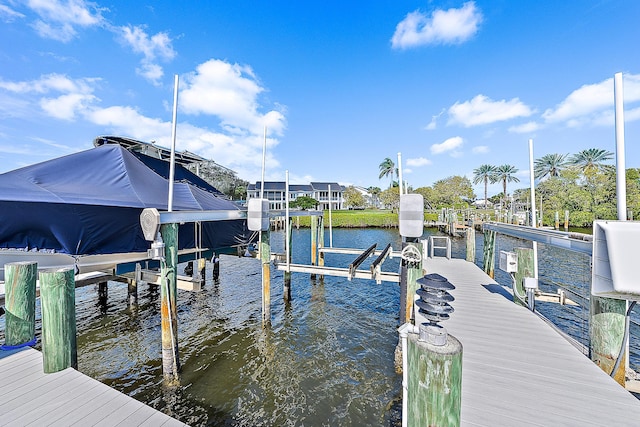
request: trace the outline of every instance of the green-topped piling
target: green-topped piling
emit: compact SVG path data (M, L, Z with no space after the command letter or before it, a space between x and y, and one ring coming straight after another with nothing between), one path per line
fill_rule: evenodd
M77 347L75 301L75 281L73 269L52 269L41 271L39 275L40 281L40 294L42 317L42 342L43 368L45 373L51 373L60 371L69 367L77 368Z
M5 310L6 314L5 333L5 346L19 346L33 341L35 337L35 310L36 290L37 262L24 261L5 264Z

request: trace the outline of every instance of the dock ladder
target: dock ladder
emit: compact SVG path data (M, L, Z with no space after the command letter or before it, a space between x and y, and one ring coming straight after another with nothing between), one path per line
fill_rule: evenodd
M428 240L423 239L422 241L424 258L428 252L429 253L429 257L433 259L434 255L435 249L444 249L446 252L446 258L451 260L451 239L447 236L429 236ZM427 253L427 245L429 250Z

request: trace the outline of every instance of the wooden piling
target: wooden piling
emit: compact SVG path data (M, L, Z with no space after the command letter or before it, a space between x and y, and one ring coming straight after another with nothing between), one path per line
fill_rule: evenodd
M77 351L75 297L75 281L73 269L52 269L41 271L39 275L40 281L40 296L42 316L42 341L43 369L46 374L60 371L70 367L77 369Z
M475 254L476 250L475 239L475 230L473 226L473 221L472 224L466 228L466 236L465 234L466 242L466 260L470 262L475 263Z
M609 375L615 365L615 361L622 346L625 326L625 320L627 301L622 300L598 297L591 295L590 300L590 319L589 324L590 346L590 358L595 363L604 371ZM617 371L612 377L621 385L625 387L625 370L628 353L627 348L621 350L625 353Z
M291 300L291 271L284 271L284 282L283 297L286 302ZM287 233L286 240L287 238L288 244L289 252L284 255L288 258L284 261L290 264L292 259L292 230L293 218L289 217Z
M136 305L138 301L138 284L141 279L141 267L140 263L136 263L134 275L133 279L128 279L127 281L128 287L127 292L129 305L132 306Z
M165 245L165 259L161 264L161 319L162 341L162 357L163 375L165 383L169 385L176 385L179 381L179 373L180 369L178 339L177 296L177 276L176 272L178 257L178 224L173 223L161 225L161 235Z
M554 226L555 230L559 230L559 223L560 225L559 218L559 212L557 211L555 211L554 220Z
M206 259L204 258L199 258L198 261L198 268L201 286L205 285L206 281Z
M496 232L491 230L485 230L484 233L483 264L483 271L492 278L494 278L495 258L495 248Z
M524 277L534 277L534 250L529 248L514 248L517 258L517 270L515 274L514 292L513 299L515 303L527 307L526 296L526 290L524 286Z
M218 281L219 279L220 265L220 261L219 257L215 254L214 253L212 260L212 278L214 281Z
M36 290L37 262L24 261L5 264L5 311L6 315L5 332L5 346L19 346L34 341L35 337L35 310Z
M564 215L564 228L565 232L568 232L569 228L569 211L567 210L565 210Z
M436 346L418 339L418 334L408 334L407 351L408 378L407 405L407 423L408 427L439 426L460 426L462 373L462 344L454 337L448 334L447 343L443 346Z
M270 241L270 233L268 229L267 231L261 231L260 248L260 255L262 266L262 315L263 327L270 323L271 314L270 313L270 261L271 254Z

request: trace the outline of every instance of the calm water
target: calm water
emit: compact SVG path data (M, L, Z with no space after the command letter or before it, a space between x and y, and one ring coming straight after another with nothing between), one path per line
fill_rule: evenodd
M138 307L127 308L126 285L110 282L107 305L99 301L96 286L77 289L77 309L79 370L182 421L194 425L229 426L380 426L399 425L398 403L401 393L401 377L394 372L393 355L398 339L399 288L397 284L325 277L324 282L310 280L308 274L292 273L292 301L285 304L282 297L282 273L272 269L272 320L270 328L263 329L261 319L261 290L260 263L257 259L222 256L220 281L213 283L210 270L203 292L179 292L179 340L182 375L181 385L173 390L162 385L159 293L154 287L140 286ZM541 288L553 293L559 285L587 297L590 277L588 257L539 245ZM540 302L536 307L580 342L587 344L587 309ZM382 246L389 242L398 250L401 244L396 230L369 229L355 230L335 229L333 237L334 247L365 248L375 242ZM310 263L310 230L293 230L293 263ZM496 251L530 246L530 242L499 236ZM326 265L346 267L355 256L327 254ZM631 368L638 368L638 330L632 329ZM465 239L453 239L453 257L465 257ZM283 252L283 234L272 233L272 252ZM384 271L398 272L398 259L388 259L383 266ZM496 278L501 284L511 286L510 276L496 269ZM477 233L477 263L482 261L482 233ZM0 318L0 336L4 333L4 318ZM575 300L585 305L587 301L575 296Z

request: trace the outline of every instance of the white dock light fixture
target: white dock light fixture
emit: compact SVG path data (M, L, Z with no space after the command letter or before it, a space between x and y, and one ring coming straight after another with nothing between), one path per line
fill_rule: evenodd
M248 203L247 220L247 226L250 231L268 231L270 226L269 215L269 200L256 198L254 199L249 199Z
M424 205L423 196L420 194L404 194L400 196L399 223L399 232L402 237L414 238L418 238L422 236L424 227Z
M637 250L640 240L640 222L632 221L620 221L598 220L593 222L593 247L592 294L598 296L619 299L640 301L640 265L637 258Z

